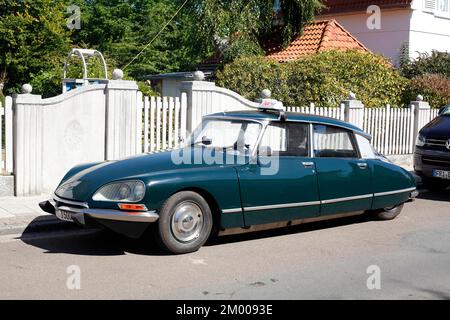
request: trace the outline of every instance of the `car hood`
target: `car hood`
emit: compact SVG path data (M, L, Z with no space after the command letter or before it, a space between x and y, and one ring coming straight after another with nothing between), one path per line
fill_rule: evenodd
M449 139L450 137L450 116L446 115L443 115L439 116L434 119L423 128L422 128L421 132L425 137L429 138L429 137L445 139Z
M223 161L212 161L208 158L203 157L205 148L194 148L192 149L182 149L171 151L156 153L150 153L136 156L116 161L107 161L95 164L74 174L63 181L59 186L64 186L64 192L56 192L59 197L75 200L85 201L91 197L95 191L105 184L116 181L134 179L148 180L151 175L158 174L175 170L186 170L206 167L229 166L242 165L248 161L248 157L237 157L232 155L216 152L217 156L222 156Z

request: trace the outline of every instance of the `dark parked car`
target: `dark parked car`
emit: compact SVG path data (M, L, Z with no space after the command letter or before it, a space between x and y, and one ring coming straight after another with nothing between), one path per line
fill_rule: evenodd
M50 200L40 204L43 210L55 214L58 218L84 225L94 221L123 234L137 238L149 227L159 244L172 253L184 253L198 250L213 233L228 234L285 226L370 212L380 219L387 220L395 218L401 211L404 203L417 195L415 180L409 172L379 156L371 146L369 135L353 125L334 119L311 115L287 113L269 108L267 103L261 103L261 110L225 112L206 116L182 149L152 154L145 154L123 160L81 165L70 170L63 179Z
M414 170L421 177L425 187L432 190L442 190L446 188L450 185L450 103L439 110L439 116L434 119L423 128L420 131L416 141L416 145L414 157Z

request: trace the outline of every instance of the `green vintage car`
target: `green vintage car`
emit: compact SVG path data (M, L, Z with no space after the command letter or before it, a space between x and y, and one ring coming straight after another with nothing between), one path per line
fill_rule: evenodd
M176 254L196 251L213 235L252 231L367 213L383 220L393 219L399 214L405 202L417 196L415 180L409 172L391 163L372 148L369 135L351 124L326 117L294 113L285 113L269 103L262 103L259 110L227 112L205 116L201 124L180 149L158 153L149 153L121 160L79 165L70 170L63 179L50 200L40 204L41 208L63 220L72 221L80 225L98 224L131 237L140 237L146 230L151 231L155 239L162 248Z

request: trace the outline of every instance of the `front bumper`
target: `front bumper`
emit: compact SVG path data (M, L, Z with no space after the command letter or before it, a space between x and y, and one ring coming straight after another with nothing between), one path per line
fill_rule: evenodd
M84 226L88 224L88 221L93 220L119 233L121 233L131 237L138 237L148 225L148 223L156 222L159 218L157 211L126 211L110 209L99 209L89 208L88 203L75 201L63 199L55 195L47 201L39 203L39 205L43 211L56 215L56 211L59 210L70 213L70 215L74 223Z
M414 155L414 169L417 174L422 177L433 177L433 170L439 170L450 171L450 152L446 151L433 150L429 149L421 148L416 148Z

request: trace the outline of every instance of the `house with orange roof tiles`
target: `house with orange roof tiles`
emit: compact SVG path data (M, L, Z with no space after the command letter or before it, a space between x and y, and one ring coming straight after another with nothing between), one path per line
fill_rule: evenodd
M319 19L334 19L347 30L372 52L382 54L391 60L394 64L398 64L402 55L411 58L416 58L421 53L429 53L433 51L450 52L450 0L327 0L322 0L325 7L317 17Z

